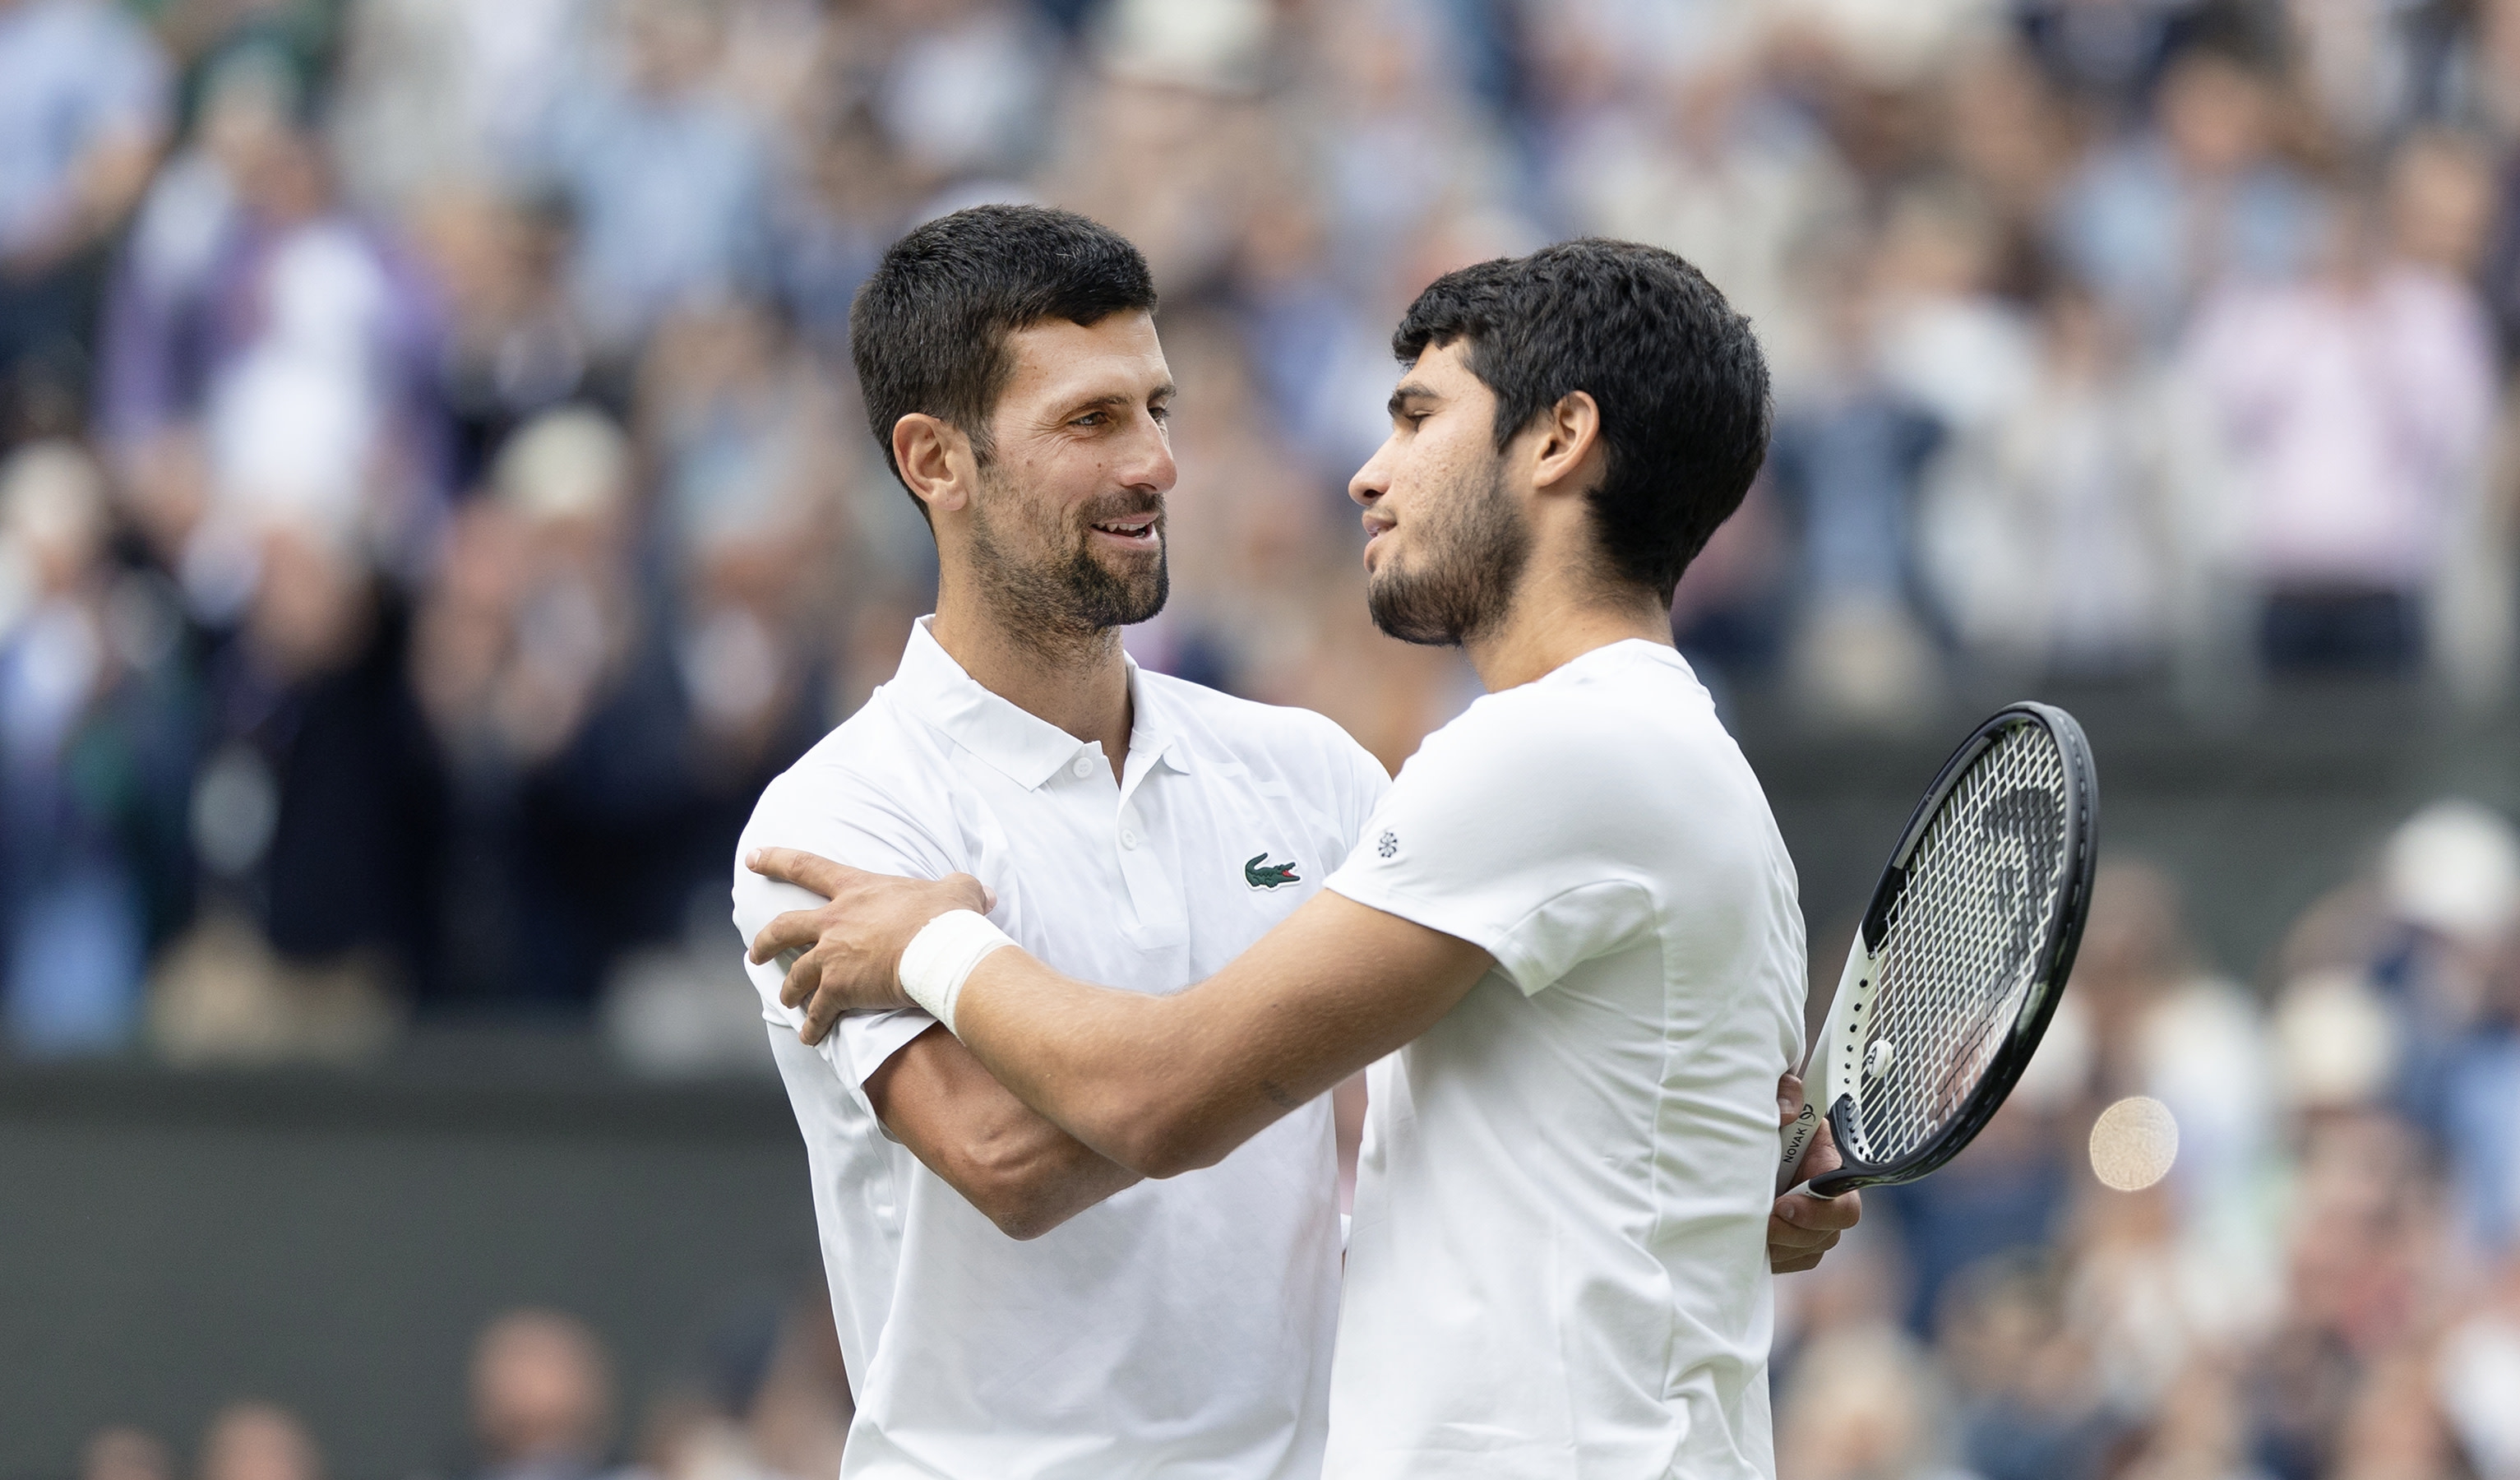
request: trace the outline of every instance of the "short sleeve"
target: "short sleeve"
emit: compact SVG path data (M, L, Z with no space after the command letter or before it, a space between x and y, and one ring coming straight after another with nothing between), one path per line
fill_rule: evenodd
M1508 704L1487 699L1432 737L1404 767L1361 830L1357 845L1325 886L1351 900L1478 945L1526 995L1538 994L1583 962L1623 949L1656 928L1657 909L1645 866L1652 844L1650 820L1638 815L1632 763L1571 717L1553 715L1527 695Z
M867 871L933 879L955 872L958 866L929 831L876 786L837 771L801 776L791 772L766 789L742 834L734 862L733 919L746 944L780 913L819 907L827 901L806 888L762 876L745 867L743 860L755 847L792 847ZM922 1010L846 1013L818 1047L861 1099L864 1083L894 1053L923 1033L935 1020ZM803 1025L803 1011L779 1001L786 973L777 962L752 964L746 951L745 969L761 1000L765 1021L793 1030Z

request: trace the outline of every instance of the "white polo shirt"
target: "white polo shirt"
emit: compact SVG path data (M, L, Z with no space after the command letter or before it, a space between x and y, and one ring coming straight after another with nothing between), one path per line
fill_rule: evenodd
M1327 1097L1289 1115L1211 1168L1130 1188L1033 1241L1012 1241L880 1129L861 1086L881 1062L932 1021L920 1011L850 1015L816 1049L799 1045L775 965L749 967L806 1144L827 1272L857 1409L841 1472L848 1477L1307 1480L1319 1473L1340 1261L1333 1139ZM748 939L779 912L822 903L805 890L761 879L740 862L754 846L793 846L868 870L930 877L968 871L996 890L995 922L1054 968L1112 987L1169 993L1215 972L1319 888L1389 784L1378 764L1328 718L1306 711L1259 705L1131 666L1134 733L1118 785L1099 744L1083 742L978 686L936 644L922 620L892 683L766 789L739 845L734 919Z
M1335 1480L1400 1477L1767 1480L1775 1471L1766 1376L1773 1310L1764 1235L1778 1146L1775 1084L1798 1055L1806 960L1794 872L1757 781L1684 660L1668 648L1637 640L1598 649L1528 685L1486 696L1430 738L1405 767L1328 887L1351 899L1482 946L1500 963L1443 1020L1372 1069L1335 1363L1326 1474Z

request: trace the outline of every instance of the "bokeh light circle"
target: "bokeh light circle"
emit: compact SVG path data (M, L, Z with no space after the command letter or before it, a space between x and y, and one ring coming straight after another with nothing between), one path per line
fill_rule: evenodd
M2168 1106L2149 1097L2131 1097L2109 1105L2097 1118L2090 1137L2090 1155L2093 1173L2103 1185L2120 1191L2138 1191L2156 1184L2171 1170L2179 1147L2179 1128Z

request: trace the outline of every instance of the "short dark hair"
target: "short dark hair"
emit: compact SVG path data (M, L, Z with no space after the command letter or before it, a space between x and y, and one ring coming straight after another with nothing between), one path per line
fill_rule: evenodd
M1467 367L1498 398L1494 434L1499 451L1572 391L1588 391L1599 408L1605 472L1587 496L1595 532L1617 576L1654 590L1667 605L1687 565L1740 504L1765 458L1771 420L1769 373L1751 328L1698 270L1672 252L1634 243L1588 238L1463 268L1441 277L1417 298L1393 336L1393 350L1405 366L1428 349L1465 340Z
M890 443L894 426L906 414L935 415L968 434L983 464L992 453L987 423L1014 368L1006 340L1014 332L1056 319L1091 326L1114 313L1156 308L1156 294L1144 254L1117 233L1075 212L1029 205L989 204L958 210L921 225L893 243L854 298L851 314L851 350L871 429L898 478Z

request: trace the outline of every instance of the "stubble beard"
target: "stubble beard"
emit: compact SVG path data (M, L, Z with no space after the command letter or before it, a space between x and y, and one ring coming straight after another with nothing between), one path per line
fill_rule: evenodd
M1158 504L1154 560L1129 574L1115 573L1097 559L1091 545L1092 523L1149 512L1144 503L1120 499L1101 500L1080 513L1076 524L1052 536L1069 540L1068 553L1026 560L1010 551L991 509L1009 507L1021 496L983 470L984 497L973 506L969 553L979 590L1008 634L1051 658L1112 642L1117 628L1149 620L1163 608L1169 594L1168 554Z
M1450 521L1426 528L1413 569L1390 561L1369 581L1369 609L1377 628L1389 637L1421 646L1458 646L1486 632L1504 618L1529 555L1528 529L1522 513L1505 489L1501 459L1491 466L1483 488L1473 482Z

